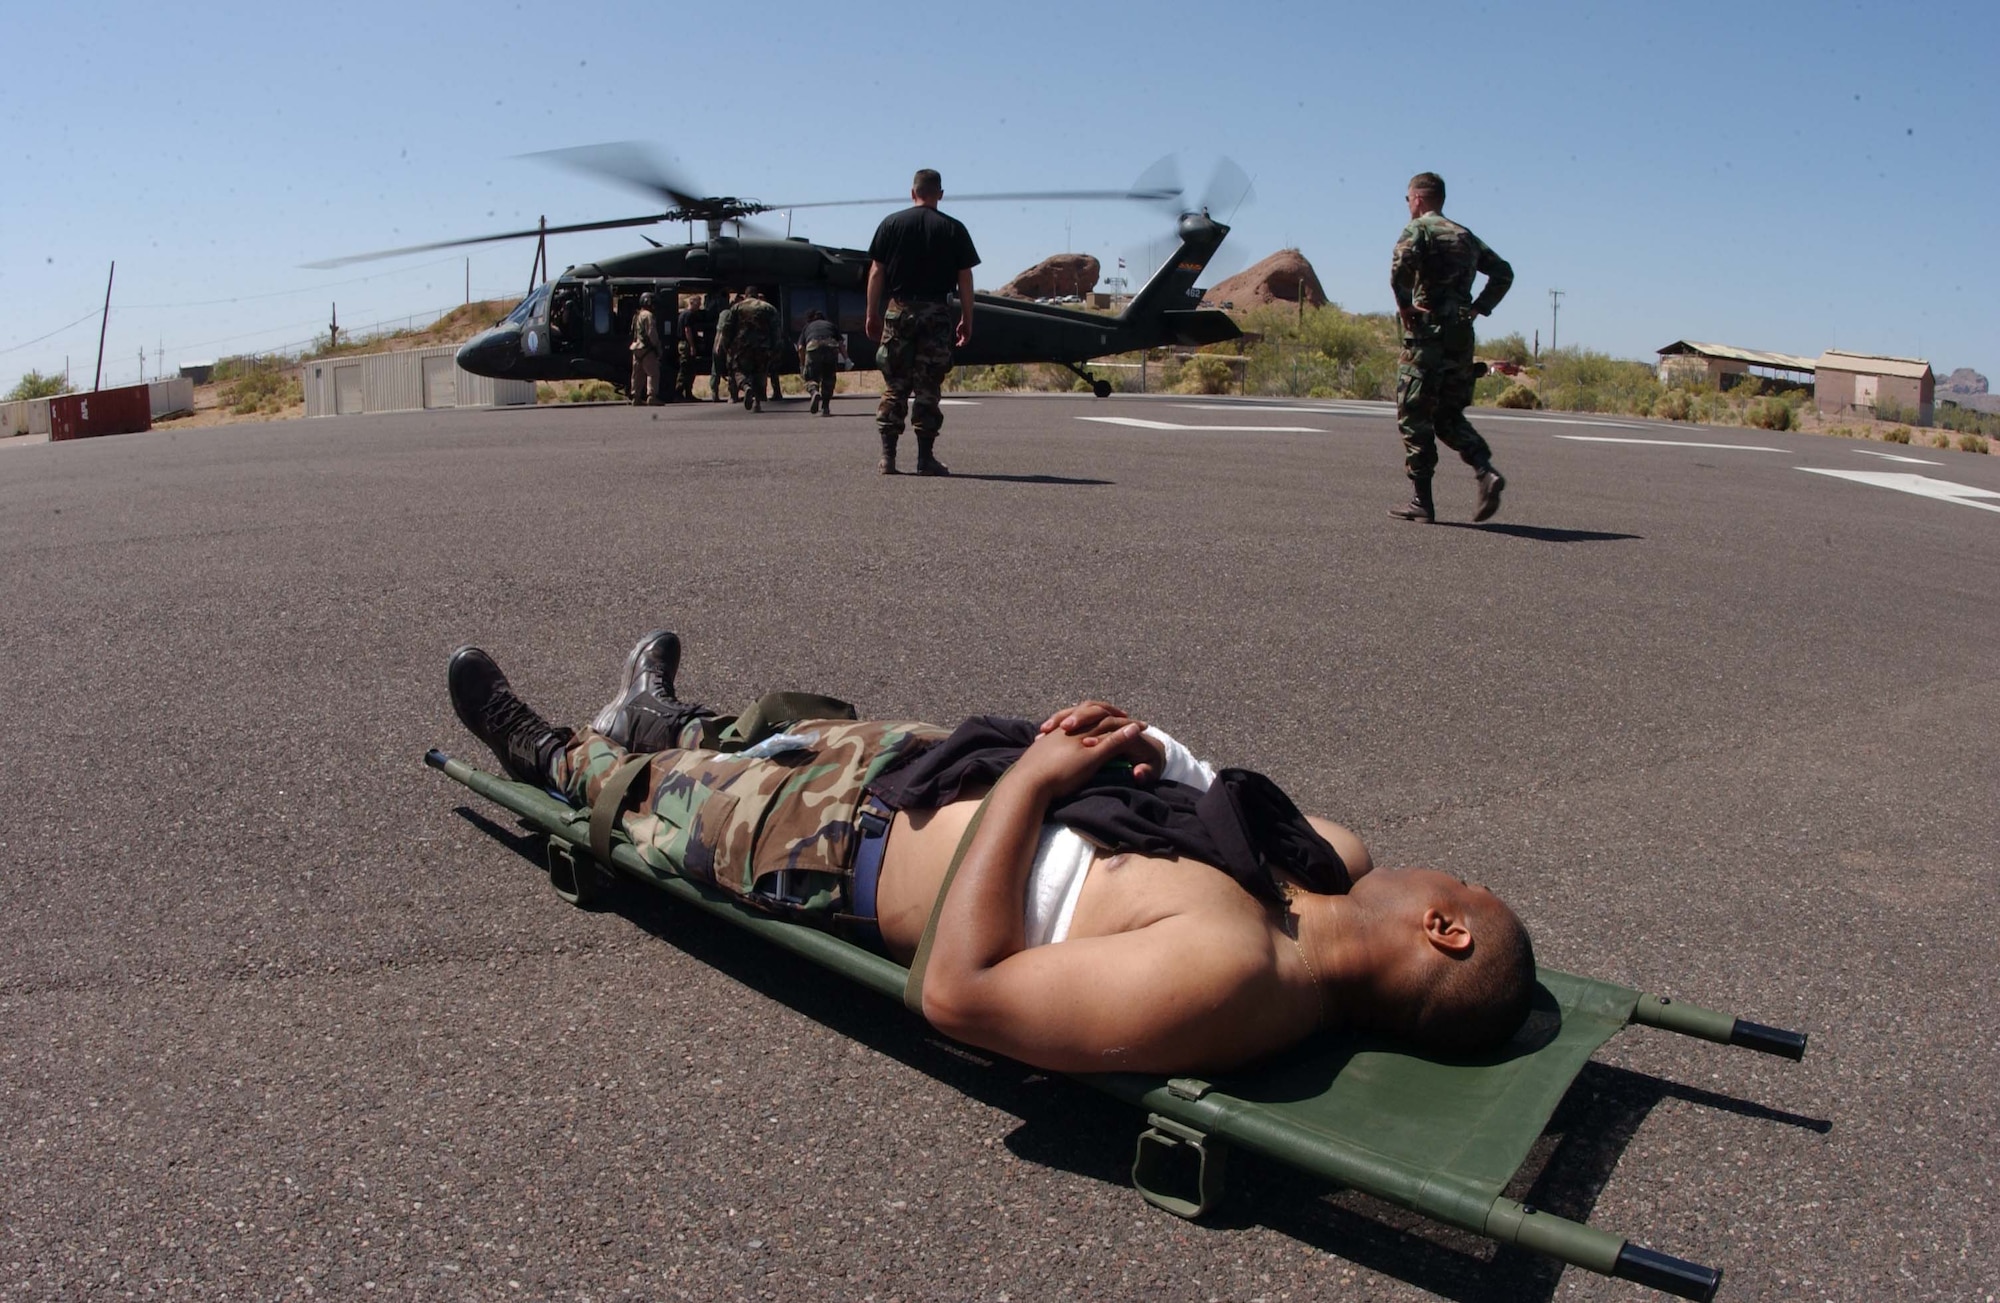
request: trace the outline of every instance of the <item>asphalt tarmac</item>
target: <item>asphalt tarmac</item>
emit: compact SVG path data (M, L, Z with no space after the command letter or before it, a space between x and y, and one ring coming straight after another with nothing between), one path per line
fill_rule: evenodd
M1993 1299L2000 1276L1993 1139L2000 1060L1992 993L2000 458L1787 434L1525 413L1475 413L1511 483L1496 521L1474 528L1470 472L1442 467L1436 527L1389 520L1405 491L1393 421L1379 405L993 397L947 408L947 480L877 477L868 403L812 419L802 405L454 412L217 428L0 449L0 855L8 888L0 932L0 1296L28 1298L1099 1299L1639 1299L1646 1292L1453 1232L1239 1154L1222 1213L1192 1225L1143 1205L1126 1180L1140 1117L1090 1090L951 1047L894 1006L633 890L597 914L563 905L510 820L420 764L431 745L490 764L449 710L442 668L455 644L483 644L550 718L582 722L606 698L632 638L662 624L684 635L683 694L734 707L767 687L817 688L889 717L1038 714L1087 694L1116 700L1219 762L1255 767L1362 834L1381 863L1430 862L1495 887L1530 924L1541 960L1812 1034L1801 1065L1633 1028L1599 1054L1510 1194L1726 1271L1724 1299Z

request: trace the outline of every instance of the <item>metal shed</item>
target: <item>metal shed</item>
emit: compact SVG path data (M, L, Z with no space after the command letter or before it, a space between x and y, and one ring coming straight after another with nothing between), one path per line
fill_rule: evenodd
M472 374L457 366L455 344L404 351L317 359L300 365L307 417L338 416L462 407L532 405L537 401L534 382L495 379Z
M1934 419L1935 377L1927 360L1827 350L1817 361L1816 407L1822 415L1835 416L1849 414L1875 416L1884 409L1895 413L1898 419L1913 419L1916 424L1929 426Z
M1812 385L1817 363L1810 357L1747 349L1709 342L1678 340L1658 350L1661 359L1657 373L1663 385L1697 380L1726 390L1738 382L1742 376L1764 372L1784 373L1768 377L1797 386Z

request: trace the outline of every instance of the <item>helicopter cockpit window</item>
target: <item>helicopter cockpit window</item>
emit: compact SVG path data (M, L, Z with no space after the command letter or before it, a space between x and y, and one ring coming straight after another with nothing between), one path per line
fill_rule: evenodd
M550 290L547 285L537 288L521 301L504 319L505 324L525 325L531 320L546 322Z

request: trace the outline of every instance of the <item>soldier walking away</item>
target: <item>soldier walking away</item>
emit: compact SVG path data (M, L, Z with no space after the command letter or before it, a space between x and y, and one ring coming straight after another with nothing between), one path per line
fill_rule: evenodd
M720 307L714 332L710 390L712 401L720 401L720 387L725 377L729 388L729 401L733 404L738 401L739 391L737 378L732 368L731 341L735 332L735 300L731 299Z
M974 302L971 270L980 260L966 226L937 209L943 194L940 174L931 168L916 171L911 189L912 207L883 219L871 243L865 330L869 339L878 343L877 358L885 388L876 413L882 449L878 469L884 474L897 474L896 451L906 417L917 435L919 475L948 475L950 470L933 454L942 423L940 389L952 366L952 346L966 347L972 336ZM960 298L955 330L947 296L955 290Z
M717 300L712 293L705 302L696 300L678 314L675 324L676 351L678 365L675 388L678 397L690 401L696 400L694 389L701 362L712 355L713 314L708 310Z
M747 411L762 412L766 374L774 368L780 345L778 310L752 287L739 297L733 309L733 331L730 343L730 353L734 366L744 377L743 404Z
M837 327L816 309L809 312L797 346L802 372L812 393L812 401L809 411L830 417L830 404L837 382L841 337Z
M654 295L649 292L641 295L639 309L632 318L630 351L632 356L630 384L630 400L633 405L656 405L664 401L660 392L661 376L662 341L653 310Z
M1410 218L1393 251L1391 282L1405 337L1398 367L1398 419L1413 496L1409 504L1389 510L1398 519L1431 523L1435 516L1431 483L1440 439L1476 472L1479 497L1473 520L1486 521L1498 510L1506 481L1492 465L1490 447L1463 414L1471 402L1478 371L1474 362L1474 319L1492 313L1514 281L1511 266L1463 226L1443 216L1446 183L1436 174L1426 171L1411 178L1405 195ZM1472 297L1473 282L1480 273L1488 278L1477 298Z

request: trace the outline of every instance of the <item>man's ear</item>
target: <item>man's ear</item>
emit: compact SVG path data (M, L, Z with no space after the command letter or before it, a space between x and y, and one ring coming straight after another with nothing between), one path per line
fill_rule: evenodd
M1470 952L1473 944L1473 936L1463 916L1448 913L1434 906L1425 910L1422 923L1426 940L1441 952L1454 957L1460 957Z

